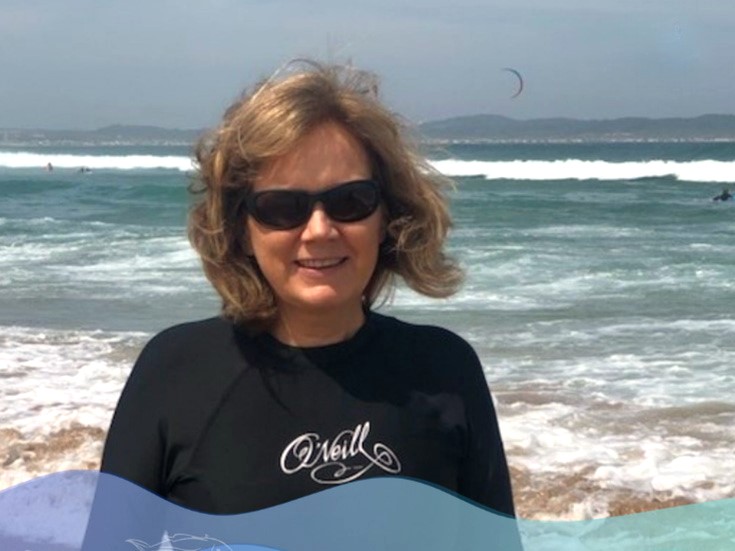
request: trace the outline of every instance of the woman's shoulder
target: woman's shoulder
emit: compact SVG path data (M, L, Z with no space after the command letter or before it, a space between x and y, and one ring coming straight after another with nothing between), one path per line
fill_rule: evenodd
M456 333L442 326L409 322L390 316L374 313L375 321L380 328L394 340L419 347L423 350L433 353L438 352L442 354L461 352L475 354L472 346L462 337Z
M205 339L215 338L216 339L225 338L230 338L235 327L232 322L222 317L217 316L209 318L181 323L174 325L162 330L153 336L147 345L163 346L172 345L194 345Z
M236 337L236 327L232 322L221 317L212 318L182 323L167 328L154 335L146 344L140 354L136 367L153 366L158 370L169 367L177 370L187 367L193 369L200 365L204 368L214 362L220 363L237 350Z
M408 335L427 338L438 338L466 342L463 338L449 329L438 325L409 322L389 315L374 312L370 315L373 317L376 324L384 329L394 331L403 336Z
M389 316L380 316L377 321L383 328L386 354L390 356L391 368L405 374L411 380L418 379L427 383L437 384L442 388L453 388L464 394L468 388L486 388L482 365L477 354L469 342L451 330L437 325L406 322Z

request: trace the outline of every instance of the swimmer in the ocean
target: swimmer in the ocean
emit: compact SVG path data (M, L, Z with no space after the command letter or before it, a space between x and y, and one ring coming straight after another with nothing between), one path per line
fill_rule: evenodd
M733 197L728 188L724 188L721 194L714 197L713 196L713 201L725 201L729 200Z

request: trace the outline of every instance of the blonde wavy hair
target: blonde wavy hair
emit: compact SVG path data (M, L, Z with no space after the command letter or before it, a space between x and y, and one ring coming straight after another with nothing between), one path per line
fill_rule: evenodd
M342 125L358 139L368 153L374 178L380 187L387 232L375 270L364 292L364 307L369 309L382 294L386 301L394 291L398 275L413 290L430 297L446 297L456 292L463 278L462 270L444 251L445 239L452 224L444 190L453 183L432 168L418 152L407 126L378 101L378 81L374 74L347 66L321 64L311 61L290 62L284 69L258 84L227 109L220 125L200 140L195 151L199 171L189 190L198 198L190 211L188 233L192 245L201 257L205 274L223 300L222 315L236 322L256 327L268 326L277 316L276 297L253 257L247 253L248 237L244 201L258 172L263 166L293 149L302 137L324 122L335 122Z

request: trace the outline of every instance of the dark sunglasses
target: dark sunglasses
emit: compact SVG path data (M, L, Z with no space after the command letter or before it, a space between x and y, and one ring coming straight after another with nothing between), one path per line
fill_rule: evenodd
M246 197L246 210L260 224L279 230L293 229L306 223L311 216L314 205L318 202L322 204L325 212L333 220L339 222L355 222L366 218L376 211L380 200L380 193L377 183L371 180L360 180L347 182L317 193L311 193L303 190L281 189L265 190L252 193Z

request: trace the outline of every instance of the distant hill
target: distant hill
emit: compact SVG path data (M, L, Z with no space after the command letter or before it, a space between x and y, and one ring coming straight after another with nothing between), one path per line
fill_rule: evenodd
M94 130L84 130L0 129L0 145L170 145L193 145L203 133L204 129L169 129L151 126L113 125Z
M518 120L496 115L474 115L429 122L419 125L419 131L423 138L442 141L637 141L641 140L660 141L721 140L735 140L735 115L707 115L691 118L666 118L656 119L636 117L594 120L584 120L561 118Z
M592 120L584 120L565 118L552 118L521 120L495 115L473 115L423 123L418 128L419 136L426 141L480 141L501 142L554 141L707 141L721 140L735 141L735 115L717 115L711 114L692 118L663 118L657 119L638 117ZM0 145L193 145L205 130L201 129L168 129L152 126L136 126L115 125L89 131L0 129Z

